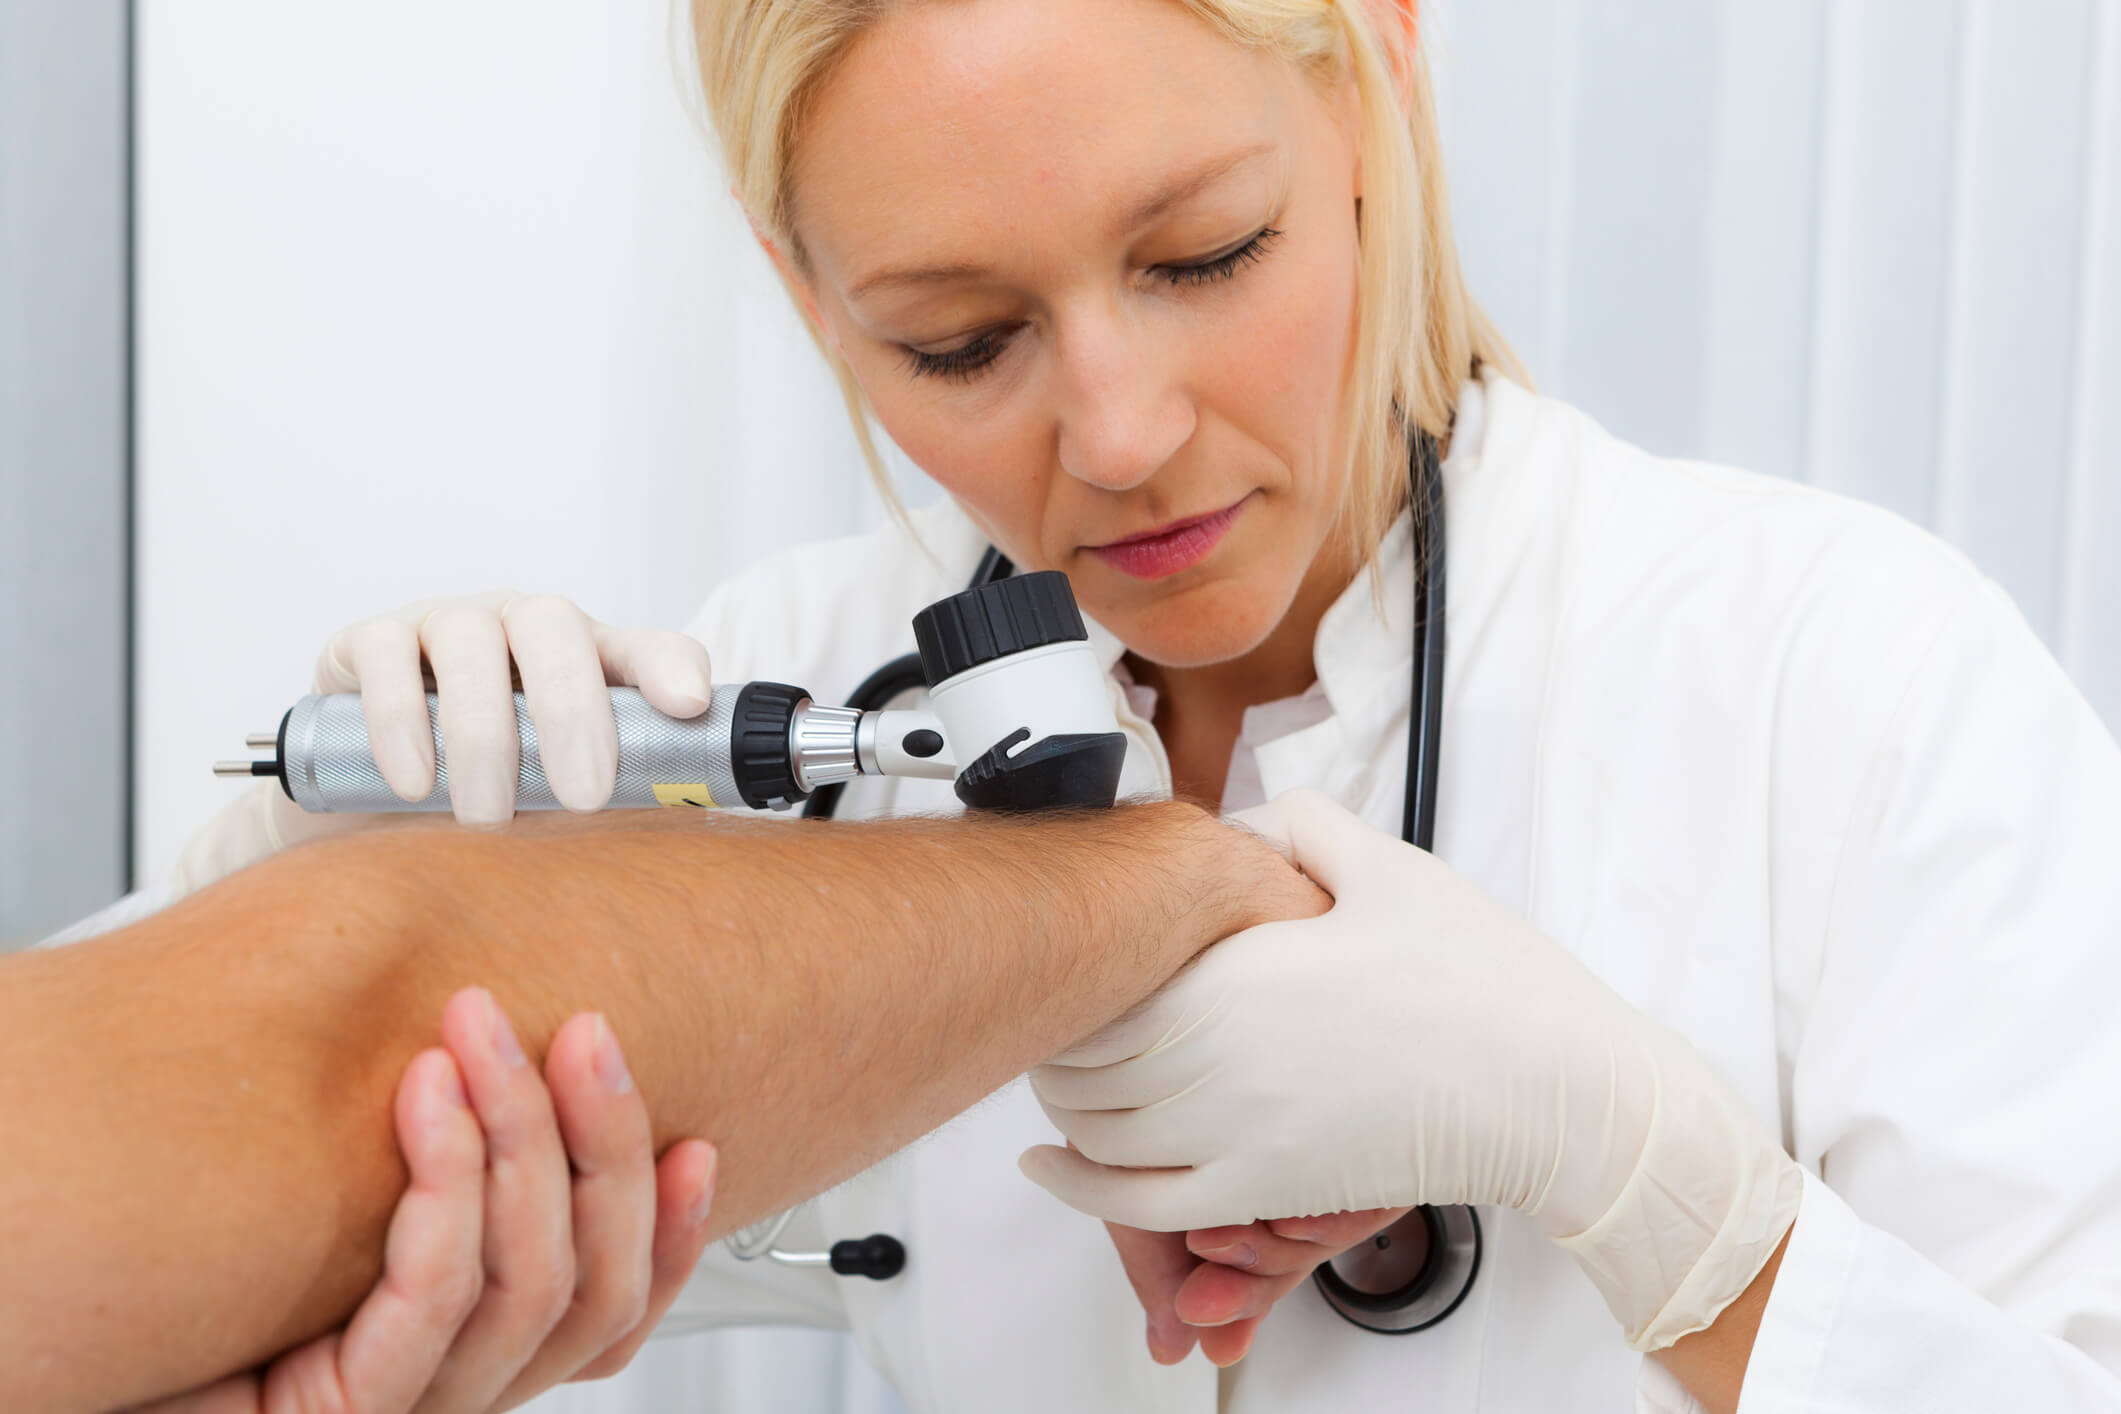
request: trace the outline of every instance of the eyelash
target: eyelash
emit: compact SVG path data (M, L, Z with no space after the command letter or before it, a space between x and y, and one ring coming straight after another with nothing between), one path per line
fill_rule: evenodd
M1006 331L989 331L979 334L962 346L936 353L910 348L904 349L911 372L918 377L932 376L960 382L969 381L997 359L1007 344ZM1196 264L1156 267L1167 281L1178 288L1204 286L1233 278L1243 266L1259 262L1282 231L1266 226L1235 250Z

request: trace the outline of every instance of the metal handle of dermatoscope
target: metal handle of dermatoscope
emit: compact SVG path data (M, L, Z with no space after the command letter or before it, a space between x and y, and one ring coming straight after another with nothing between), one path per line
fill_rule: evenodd
M778 684L752 683L714 688L707 712L693 719L675 719L653 709L635 688L614 688L610 696L618 737L617 779L609 808L670 806L782 808L816 785L859 773L856 744L860 713L813 705L805 692ZM423 800L408 803L391 790L374 760L358 695L306 696L290 710L269 744L261 734L253 741L276 748L276 761L217 765L218 773L276 776L289 797L305 810L323 813L442 811L450 808L447 748L441 732L438 697L425 699L437 764L436 788ZM523 693L513 697L518 746L517 810L560 809L545 773L538 735Z

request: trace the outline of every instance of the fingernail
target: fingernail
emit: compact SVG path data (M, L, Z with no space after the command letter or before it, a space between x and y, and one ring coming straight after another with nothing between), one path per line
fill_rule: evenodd
M598 1079L612 1094L623 1095L632 1091L633 1082L619 1046L606 1020L599 1014L596 1023L595 1068Z
M487 998L491 1042L500 1059L510 1068L522 1068L527 1062L527 1058L508 1020L494 999L489 994Z
M711 1212L715 1193L718 1170L710 1167L706 1182L698 1196L694 1199L688 1212L688 1220L693 1227L698 1227L706 1222Z

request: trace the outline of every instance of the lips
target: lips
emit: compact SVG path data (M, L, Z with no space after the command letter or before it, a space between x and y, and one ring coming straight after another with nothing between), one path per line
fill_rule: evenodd
M1103 562L1131 576L1148 580L1166 578L1198 563L1215 549L1246 503L1242 500L1220 511L1167 525L1151 531L1090 548Z

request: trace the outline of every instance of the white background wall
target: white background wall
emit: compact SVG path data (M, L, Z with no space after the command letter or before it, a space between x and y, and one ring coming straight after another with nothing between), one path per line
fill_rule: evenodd
M318 645L339 624L412 598L507 584L565 592L611 620L681 623L714 581L772 545L850 529L880 516L824 379L680 103L662 0L499 0L290 7L262 0L147 0L140 25L139 850L143 871L160 871L231 788L205 771L302 692ZM1544 383L1654 450L1716 457L1881 500L1963 543L2008 586L2113 722L2121 715L2121 412L2121 0L1435 0L1460 228L1476 285ZM747 1334L671 1344L618 1384L554 1397L547 1410L870 1409L884 1399L834 1341Z

